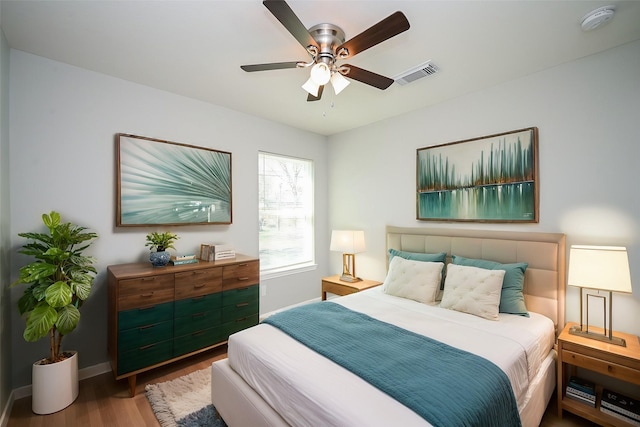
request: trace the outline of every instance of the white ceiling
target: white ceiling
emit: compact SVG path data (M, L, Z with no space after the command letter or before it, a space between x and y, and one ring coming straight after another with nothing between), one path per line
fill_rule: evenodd
M99 0L63 1L1 1L0 8L2 29L10 47L59 61L236 110L321 134L330 135L480 90L607 49L640 39L640 1L515 1L426 1L371 1L367 0L319 1L288 0L289 5L306 27L327 22L339 25L350 39L397 10L403 11L412 26L409 30L349 59L349 63L391 78L430 59L441 68L439 73L404 86L396 84L382 91L355 81L338 96L328 87L321 101L309 103L301 86L309 76L302 68L249 73L240 70L240 65L273 62L308 60L307 52L258 0L158 1L103 1ZM581 18L592 9L611 4L616 5L616 17L606 25L589 33L580 29Z

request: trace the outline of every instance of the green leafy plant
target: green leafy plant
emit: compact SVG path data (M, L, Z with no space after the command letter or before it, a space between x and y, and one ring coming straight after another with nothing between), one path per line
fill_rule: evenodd
M173 243L179 238L176 234L168 232L159 233L157 232L154 232L147 234L146 239L147 241L145 246L150 246L150 250L156 249L157 252L162 252L169 248L174 249Z
M48 336L50 340L50 354L46 362L54 363L65 358L61 350L62 338L76 328L80 319L79 309L90 294L94 279L97 272L93 265L97 260L93 257L83 255L83 251L92 244L92 240L99 236L93 232L86 232L87 228L69 223L62 223L59 212L52 211L42 215L43 222L49 230L48 234L32 232L17 234L30 240L19 252L33 257L37 260L22 267L18 279L12 285L29 284L18 302L19 313L27 320L23 336L26 341L33 342Z

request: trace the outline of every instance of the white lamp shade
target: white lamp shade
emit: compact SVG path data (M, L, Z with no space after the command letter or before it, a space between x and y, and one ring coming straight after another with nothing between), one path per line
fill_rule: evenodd
M303 86L302 84L302 88L310 94L316 97L318 96L319 86L314 82L312 78L309 78Z
M345 253L352 254L364 252L366 248L365 246L364 231L338 230L333 230L331 238L330 250Z
M339 72L334 72L331 77L331 83L335 93L337 95L351 83Z
M310 77L315 84L319 86L324 85L329 82L331 76L331 72L329 66L322 62L315 64L312 68L310 73Z
M621 247L571 245L568 278L568 285L585 288L627 293L631 293L632 289L628 259L626 248Z

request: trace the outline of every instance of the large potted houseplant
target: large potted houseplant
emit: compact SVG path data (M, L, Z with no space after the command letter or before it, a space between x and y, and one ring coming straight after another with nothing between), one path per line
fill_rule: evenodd
M157 232L154 232L147 234L145 246L149 246L151 251L150 254L150 261L154 267L161 267L167 265L170 260L170 254L166 249L175 249L173 243L179 238L176 234L168 232L159 233Z
M49 341L49 356L34 363L32 367L32 411L38 414L49 414L65 408L75 400L78 394L78 370L77 351L62 351L62 339L77 327L80 319L79 309L90 294L96 271L94 266L95 258L83 254L97 236L96 233L86 231L86 227L61 222L60 214L54 211L42 215L43 224L48 228L48 233L30 232L17 234L29 240L19 252L34 257L35 261L21 268L19 277L13 285L24 284L28 285L18 303L19 312L25 318L26 324L23 335L25 340L31 342L47 337Z

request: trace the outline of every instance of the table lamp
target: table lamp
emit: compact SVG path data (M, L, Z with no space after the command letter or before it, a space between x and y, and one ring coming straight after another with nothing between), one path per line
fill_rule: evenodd
M331 238L330 249L332 251L338 251L343 253L343 272L340 278L340 280L348 282L356 282L362 280L356 276L355 269L355 254L365 251L364 231L338 230L333 230Z
M627 252L625 247L596 246L572 245L570 249L568 280L568 285L580 288L580 326L571 328L569 333L594 339L617 345L626 346L625 340L621 338L612 336L612 292L632 293L632 290ZM588 293L586 308L586 325L583 327L583 292L584 288L589 289L608 291L608 330L607 326L606 303L603 297L604 314L604 334L589 331L589 296L595 296Z

